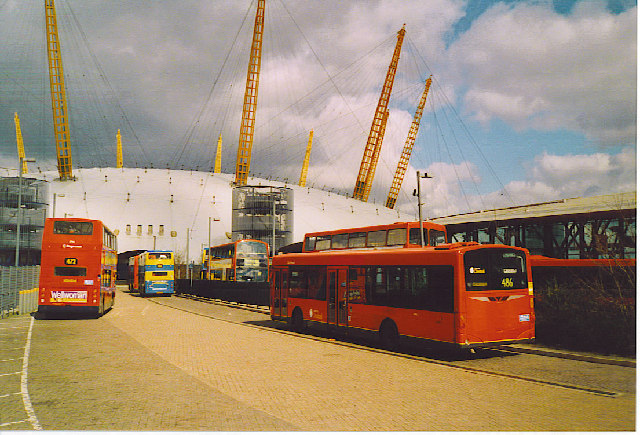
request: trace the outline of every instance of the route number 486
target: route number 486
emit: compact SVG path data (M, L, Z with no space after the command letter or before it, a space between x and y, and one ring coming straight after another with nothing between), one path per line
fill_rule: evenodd
M510 288L514 287L514 283L512 278L507 277L502 280L502 287L506 288Z

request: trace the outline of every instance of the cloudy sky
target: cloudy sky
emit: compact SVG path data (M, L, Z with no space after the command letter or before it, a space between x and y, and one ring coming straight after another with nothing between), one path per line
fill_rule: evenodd
M433 82L397 207L413 212L417 169L434 177L422 181L429 217L564 198L636 190L637 6L635 0L571 1L353 0L347 1L267 0L262 66L251 174L297 183L310 129L315 132L307 184L351 195L398 31L405 25L406 33L390 104L390 116L369 202L384 203L427 76L433 75ZM256 0L56 0L71 119L71 138L74 166L115 166L115 134L121 128L125 149L125 166L211 170L218 136L223 136L223 172L234 173L242 101ZM19 113L27 155L35 157L40 170L56 169L47 73L43 2L39 0L0 0L0 167L17 167L13 113Z

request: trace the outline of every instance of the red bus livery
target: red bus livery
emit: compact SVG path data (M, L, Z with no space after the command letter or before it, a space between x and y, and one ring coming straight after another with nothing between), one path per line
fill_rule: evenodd
M39 297L38 314L44 316L51 314L90 315L99 316L112 307L114 302L117 259L116 236L98 220L71 218L48 218L45 222L42 245L42 255L39 288Z
M423 220L423 239L420 235L420 222L397 222L393 224L378 225L356 228L322 231L305 234L302 252L312 252L330 250L355 249L370 249L386 247L421 247L423 241L425 246L436 246L447 242L446 226Z
M320 326L326 329L342 331L353 335L374 333L385 347L394 347L400 339L418 339L468 348L532 341L534 337L533 287L527 249L499 245L480 245L473 241L432 247L373 250L351 250L288 254L274 256L271 274L271 318L289 322L293 330L302 330L307 326Z

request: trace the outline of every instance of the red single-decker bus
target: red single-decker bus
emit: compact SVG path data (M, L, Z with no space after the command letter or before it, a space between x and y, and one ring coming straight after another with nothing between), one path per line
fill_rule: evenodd
M114 305L117 258L117 245L116 236L98 220L75 218L46 218L42 244L42 255L39 288L39 297L38 314L42 317L55 314L66 315L81 315L100 316Z
M350 250L287 254L274 257L271 274L271 318L289 322L292 329L299 331L310 325L353 335L375 335L386 348L395 347L401 339L416 339L463 348L486 347L502 344L533 341L535 334L535 322L529 253L526 249L501 245L480 245L474 241L423 248L402 248L379 250Z

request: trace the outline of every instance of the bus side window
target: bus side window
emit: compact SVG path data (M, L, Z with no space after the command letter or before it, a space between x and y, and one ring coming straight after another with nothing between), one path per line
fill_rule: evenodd
M316 238L314 237L306 237L305 240L305 251L311 251L315 250Z
M311 267L308 271L308 294L309 298L324 301L326 300L326 269L323 267Z
M347 233L344 233L340 234L336 234L331 237L331 249L336 249L347 248L348 246L348 239L349 235Z
M386 280L384 274L384 269L381 267L367 267L366 278L366 291L368 303L374 305L387 305L387 295Z
M289 296L296 298L307 298L307 278L306 274L304 270L290 270L289 287Z
M351 248L360 248L365 247L366 243L366 233L364 232L355 232L349 234L348 247Z
M351 267L349 269L348 298L350 303L360 303L358 304L366 303L366 289L365 285L366 277L365 267Z
M452 313L454 304L454 275L452 266L426 266L424 267L416 267L410 269L411 281L411 290L414 296L414 306L419 309L424 309L437 312L443 312Z
M367 247L377 247L386 245L386 236L387 230L380 230L378 231L372 231L368 232L367 243Z
M404 246L407 242L407 236L405 228L395 228L397 229L392 229L388 231L387 245L390 246L400 245Z
M331 237L329 236L318 236L316 240L315 250L327 250L331 248Z

